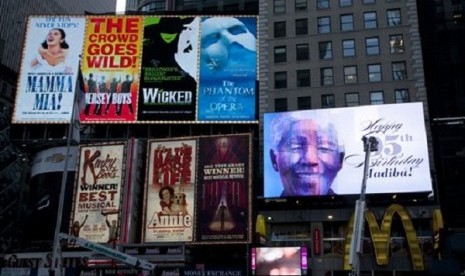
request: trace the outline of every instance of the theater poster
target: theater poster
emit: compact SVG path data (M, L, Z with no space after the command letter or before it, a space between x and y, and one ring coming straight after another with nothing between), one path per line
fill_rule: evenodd
M232 136L224 136L204 137L199 140L199 151L198 172L196 234L196 242L202 243L223 242L245 242L250 240L249 223L251 219L249 200L250 176L251 178L250 135L234 135Z
M198 121L255 121L255 116L257 61L257 17L203 17L201 24L200 73L200 82L198 106Z
M139 108L138 121L148 121L195 120L195 111L197 95L198 73L198 42L200 17L171 17L147 16L144 22L144 39L142 59L141 82L139 97Z
M125 176L125 164L126 146L123 142L119 144L85 145L80 147L79 153L77 178L75 179L74 206L70 223L70 235L77 236L93 242L104 243L112 243L118 241L120 230L120 218L122 203L122 194Z
M147 172L146 177L144 202L145 208L143 227L143 242L188 242L193 240L194 216L194 190L196 166L196 140L190 139L185 140L153 141L148 142Z
M78 74L79 62L84 37L85 17L61 16L31 16L28 21L27 30L24 46L14 111L12 123L70 123L72 115L75 93L76 82Z
M139 88L139 77L142 36L142 28L143 18L135 16L92 16L87 18L87 25L82 63L82 86L84 90L80 98L80 119L82 123L131 122L136 121L137 107L137 96Z

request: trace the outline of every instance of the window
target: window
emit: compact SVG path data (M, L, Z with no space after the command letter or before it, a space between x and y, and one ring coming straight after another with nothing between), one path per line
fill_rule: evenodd
M332 57L332 43L331 41L327 41L325 42L320 42L319 45L319 55L320 59L331 59Z
M325 95L322 95L322 99L321 97L322 103L322 108L331 108L335 107L335 99L334 94L329 94Z
M354 21L353 14L345 14L340 16L340 21L341 27L340 25L341 31L349 31L354 30Z
M402 103L409 102L410 100L409 90L407 89L395 89L395 102L398 103Z
M274 62L276 63L285 62L287 61L286 50L286 46L276 46L274 49Z
M296 60L308 60L309 58L309 44L297 44L296 47Z
M297 87L309 87L310 85L310 70L306 69L302 69L304 70L297 70L296 74L297 82Z
M366 38L365 40L366 50L366 54L369 55L379 55L380 51L379 44L379 38L377 37L372 37L370 38Z
M317 0L317 8L320 9L326 9L330 8L330 0Z
M371 91L370 94L370 104L373 105L384 104L384 100L383 91Z
M326 86L333 85L334 82L333 77L333 68L329 67L327 68L321 68L320 71L320 82L321 86Z
M357 67L355 66L346 66L343 68L344 74L344 83L349 84L357 83Z
M324 17L320 17L317 19L318 29L318 33L322 34L325 33L329 33L331 32L330 17L328 16Z
M391 54L398 53L403 53L404 51L404 45L403 36L402 34L399 34L395 35L390 35L390 52Z
M287 111L287 98L278 98L274 100L275 106L275 111L278 112L282 112Z
M283 71L284 72L275 72L274 76L275 78L275 87L276 89L287 88L287 72Z
M367 29L373 28L377 28L377 16L376 12L365 12L364 15L364 28Z
M352 6L352 0L339 0L339 6L342 7L347 7Z
M287 12L286 11L286 6L285 8L286 1L284 0L274 0L273 4L274 12L275 14L279 14Z
M346 93L345 96L345 103L346 107L354 106L358 106L359 104L359 94L357 92L354 92L350 93Z
M404 61L400 61L402 62L392 62L392 74L393 80L400 80L407 79L407 75L406 62Z
M369 82L380 82L381 80L381 65L379 64L372 64L368 65L368 78Z
M286 22L284 21L280 21L282 22L274 22L274 36L275 38L284 37L286 36Z
M307 10L307 0L295 0L295 10L298 11L303 11Z
M392 10L387 10L387 14L388 26L391 27L398 26L402 24L401 19L400 9L390 9Z
M296 19L296 35L304 35L308 34L308 25L306 17L305 19Z
M311 109L311 97L309 96L304 96L302 97L298 97L297 100L297 108L298 110L302 110Z
M347 40L343 40L342 42L343 54L344 57L351 57L355 56L355 40L351 39Z
M363 2L362 0L363 4L372 4L376 2L375 0L363 0Z

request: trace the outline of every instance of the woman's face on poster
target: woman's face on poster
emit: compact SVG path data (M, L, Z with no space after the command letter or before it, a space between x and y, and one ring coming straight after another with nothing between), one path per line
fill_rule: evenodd
M60 45L60 44L62 41L62 36L59 30L55 29L53 29L49 31L47 37L47 44L50 45Z

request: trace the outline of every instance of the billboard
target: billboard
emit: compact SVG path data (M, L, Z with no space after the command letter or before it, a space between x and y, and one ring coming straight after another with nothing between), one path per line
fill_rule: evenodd
M142 18L135 16L94 16L87 18L87 26L81 71L82 70L84 93L81 97L80 119L82 123L99 121L112 122L132 122L136 121L137 101L137 96L139 85L139 76L142 35Z
M183 241L188 242L193 240L194 191L196 164L196 150L197 146L195 140L162 141L148 141L147 176L145 190L145 212L143 226L144 230L143 239L144 242L179 242Z
M189 137L182 139L158 140L152 140L148 142L147 164L144 199L144 209L142 233L142 242L175 242L182 241L196 243L222 243L229 242L238 243L251 241L251 207L250 203L251 167L251 144L250 133L224 136Z
M362 137L375 137L379 144L377 151L371 153L368 170L366 191L368 194L393 193L430 192L432 188L423 110L421 103L407 103L314 110L264 114L264 197L273 197L360 194L365 156Z
M219 17L197 16L129 16L56 16L30 17L23 58L13 123L70 123L77 79L79 86L79 117L82 124L113 123L157 123L176 122L180 123L257 122L256 112L258 52L257 25L257 16L223 16ZM57 36L66 37L66 43L56 46L56 53L46 48L48 32L54 30Z
M254 275L306 275L307 269L307 247L257 247L251 249L251 268Z
M75 182L75 187L73 208L72 215L70 222L70 235L80 237L93 242L102 243L114 243L119 239L120 231L120 219L122 203L122 194L125 176L126 152L126 143L116 143L114 144L88 145L81 145L79 150L78 167L78 172Z
M14 111L12 121L14 123L70 123L74 105L75 89L84 34L85 18L72 16L33 16L28 19L27 32L24 47Z

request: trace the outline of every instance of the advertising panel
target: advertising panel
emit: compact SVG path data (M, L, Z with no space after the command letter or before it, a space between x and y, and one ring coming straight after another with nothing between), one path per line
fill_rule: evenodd
M328 109L264 114L264 186L264 197L271 197L360 194L365 156L362 137L375 137L379 143L378 150L370 155L366 193L386 193L430 192L432 189L423 109L421 103L405 103Z
M307 269L307 247L258 247L256 248L252 248L251 261L252 266L251 267L254 275L303 275L303 271Z
M114 243L119 239L119 235L122 194L125 176L125 169L126 143L118 144L86 145L80 147L80 151L78 169L78 174L75 180L75 193L72 217L70 223L70 235L80 237L93 242L102 243Z
M151 16L144 19L144 40L142 60L141 81L139 96L139 103L138 120L145 121L195 120L195 111L197 95L198 76L198 44L200 17L169 17Z
M84 93L80 99L81 108L80 113L81 122L132 122L136 121L137 103L137 97L139 86L139 76L142 35L142 28L143 18L136 16L96 16L87 18L87 25L83 57L81 66L82 70Z
M198 106L198 121L248 121L255 120L256 79L257 71L257 17L203 17L201 24L200 76L200 82Z
M193 240L194 193L196 165L196 140L191 140L165 141L148 141L148 148L147 173L145 189L145 210L143 226L143 242L187 242Z
M202 154L198 156L198 176L197 199L196 242L244 242L250 239L250 234L248 231L248 221L250 221L249 194L249 186L251 174L250 170L251 156L250 135L236 135L233 136L204 137L199 140L199 150Z
M72 116L75 93L75 86L78 73L80 56L84 37L85 17L61 16L42 16L40 17L29 17L22 62L19 79L14 112L12 120L13 123L69 123Z

